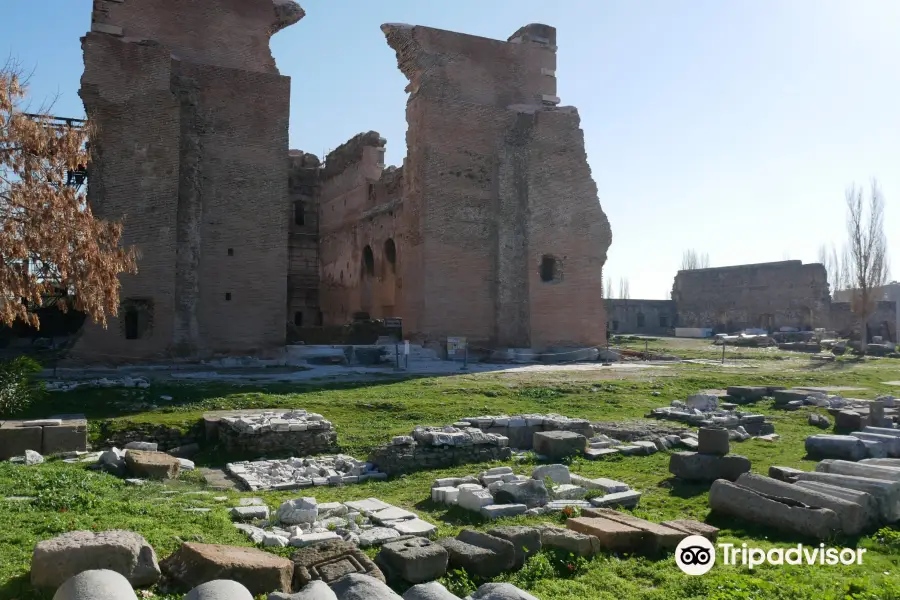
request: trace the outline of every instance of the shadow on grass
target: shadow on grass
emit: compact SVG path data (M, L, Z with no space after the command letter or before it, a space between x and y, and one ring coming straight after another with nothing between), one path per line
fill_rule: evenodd
M44 595L33 589L30 583L30 574L23 574L12 578L5 582L0 588L0 600L28 600L49 599L50 595Z
M690 499L709 492L711 483L688 482L675 477L671 477L659 482L658 487L664 489L669 489L669 495L684 499Z

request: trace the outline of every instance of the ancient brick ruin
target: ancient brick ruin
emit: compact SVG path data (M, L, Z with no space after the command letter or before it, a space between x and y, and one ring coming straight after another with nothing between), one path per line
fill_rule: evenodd
M290 79L279 74L269 49L270 35L301 20L305 12L288 0L217 0L213 2L169 2L162 0L94 0L91 30L83 39L85 69L80 92L88 115L100 128L91 140L92 156L88 196L96 215L125 221L123 242L139 249L138 274L121 277L122 307L107 329L90 324L84 328L73 352L78 358L110 361L264 350L284 345L288 260L288 131Z
M138 274L122 277L122 307L107 329L92 324L84 327L72 355L85 360L117 361L259 352L284 346L287 327L341 326L359 316L402 318L405 337L420 343L442 343L447 336L466 336L474 346L546 349L600 344L605 338L605 314L601 296L601 274L612 235L588 165L577 110L560 106L556 91L556 29L545 25L527 25L505 42L419 26L389 24L381 27L409 83L407 156L402 167L384 167L385 140L375 131L358 135L323 158L287 148L290 79L279 75L267 43L272 34L300 20L305 12L291 0L211 0L172 4L157 0L96 0L91 31L83 39L85 67L81 92L88 116L100 127L94 138L88 197L100 217L125 220L123 242L139 249Z

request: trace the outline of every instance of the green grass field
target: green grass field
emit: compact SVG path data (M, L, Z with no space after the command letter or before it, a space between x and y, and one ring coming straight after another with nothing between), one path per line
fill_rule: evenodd
M442 425L470 415L546 411L595 420L639 419L650 409L705 389L718 389L737 384L856 386L866 389L844 394L865 399L900 390L884 382L900 379L900 361L886 359L818 364L795 356L781 361L744 359L738 367L686 364L653 369L496 373L322 386L153 385L147 390L88 390L55 394L30 409L29 417L70 412L86 412L96 433L101 422L124 428L128 422L153 422L188 428L210 409L297 407L321 413L335 424L343 451L361 458L394 435L407 434L416 425ZM462 527L488 527L478 516L431 503L429 488L434 478L475 473L491 465L469 465L454 469L422 472L383 482L283 493L202 492L204 483L194 472L175 483L130 487L112 476L91 472L80 466L53 462L31 467L0 463L0 496L36 496L35 502L0 500L0 599L40 599L27 583L34 543L75 529L131 529L145 536L162 560L185 541L249 545L249 541L233 527L227 512L238 496L263 496L272 509L293 496L314 495L320 502L375 497L415 511L440 527L439 536L453 535ZM692 577L681 573L671 556L656 560L607 553L583 561L543 553L506 578L543 600L758 599L900 599L900 530L894 527L857 540L832 540L830 545L867 548L862 566L731 567L718 564L707 575ZM644 493L635 515L657 521L690 517L721 527L720 541L781 548L804 541L735 520L709 515L706 486L690 486L673 481L667 472L668 454L658 453L648 457L619 457L593 462L577 459L569 465L573 472L622 480ZM767 400L752 409L771 415L781 439L774 443L755 440L732 444L732 452L751 458L754 472L765 474L775 464L812 470L814 463L804 459L803 440L819 430L807 425L808 409L795 412L775 411ZM460 596L478 583L453 573L444 581ZM221 466L224 459L213 447L196 458L197 466ZM497 521L497 525L563 521L563 517L519 518ZM533 463L513 464L517 473L530 474ZM184 507L210 507L210 513L184 513ZM155 591L156 598L180 598ZM156 410L142 411L145 404L157 404ZM213 500L225 494L227 502Z

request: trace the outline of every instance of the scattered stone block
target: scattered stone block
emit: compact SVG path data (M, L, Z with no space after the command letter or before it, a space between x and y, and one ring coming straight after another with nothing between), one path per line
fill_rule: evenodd
M770 466L768 472L769 477L781 481L792 483L797 480L797 476L804 471L795 468L779 466Z
M181 469L181 465L178 459L162 452L152 452L136 450L128 450L125 454L125 463L128 470L134 477L158 480L164 480L177 479Z
M509 583L485 583L478 588L472 595L468 596L466 600L538 600L536 597L524 591ZM553 96L558 104L559 99Z
M42 439L42 451L44 455L52 455L67 452L87 450L88 435L87 420L83 415L70 415L63 419L51 419L51 423L43 426Z
M709 540L710 542L715 543L720 529L695 520L673 520L662 522L661 525L682 531L690 535L699 535Z
M599 449L591 448L587 448L584 453L585 458L592 460L596 460L609 455L618 454L618 450L615 448L605 448Z
M234 520L241 521L247 521L257 519L269 519L269 510L268 506L243 506L241 507L236 507L231 509L231 515Z
M550 465L542 465L535 468L532 474L533 479L544 481L548 477L556 484L569 484L571 480L571 475L567 466L559 464L552 464Z
M115 571L123 576L135 587L154 585L160 579L160 567L154 550L140 534L123 530L112 530L97 533L89 531L73 531L48 540L41 541L34 548L31 567L31 583L34 588L45 589L55 589L80 572L95 570L99 568Z
M31 450L26 450L24 454L23 461L24 465L31 466L41 464L44 462L44 457L39 453L35 451Z
M651 441L638 440L633 442L632 441L632 445L637 447L639 450L634 453L638 454L651 455L657 452L658 449L655 443Z
M770 394L774 397L776 406L782 406L786 405L790 402L795 401L805 402L806 398L810 396L810 392L802 390L781 389L779 390L771 390Z
M631 488L626 484L622 482L605 478L596 478L592 479L578 475L572 474L570 478L570 482L588 490L600 490L607 494L627 491Z
M810 413L808 420L808 424L817 427L821 429L828 429L831 425L831 421L826 416L815 413Z
M431 582L414 585L403 594L403 600L459 600L459 598L447 590L443 585L436 581L429 581Z
M578 517L567 519L566 524L568 529L597 538L601 548L612 551L631 552L641 549L642 542L644 535L641 530L609 519L594 517Z
M583 499L587 492L587 490L578 486L569 484L557 485L552 490L552 497L556 499L565 500L574 500Z
M817 539L826 539L840 531L840 523L838 517L832 510L824 508L811 508L799 502L760 494L752 490L724 480L713 481L709 495L709 504L711 509L720 513L787 532Z
M874 496L866 492L845 488L835 486L815 481L797 481L794 485L799 488L812 490L832 497L839 498L858 504L861 508L868 522L864 525L864 529L876 526L880 520L878 503Z
M729 430L722 428L712 428L702 427L699 429L698 442L698 452L702 454L710 454L724 456L730 452Z
M806 437L805 446L808 455L814 458L839 458L856 461L866 457L868 450L863 440L849 435L836 435L821 434Z
M414 518L393 523L392 527L402 535L409 535L425 537L431 537L437 530L436 526L419 518Z
M590 502L593 507L616 508L614 507L633 508L638 505L641 496L641 492L634 490L629 490L624 492L619 492L603 495L605 496L592 498Z
M858 431L865 425L863 417L858 412L851 410L840 410L835 415L835 430L841 432Z
M522 515L528 510L528 507L523 504L492 504L481 508L480 512L482 516L488 519L494 519Z
M743 473L750 471L751 463L746 457L735 455L720 456L688 452L679 452L671 455L669 466L669 471L677 477L686 481L707 482L723 479L734 481Z
M52 600L136 600L136 596L129 581L116 571L105 569L83 571L66 580L55 592Z
M515 564L515 550L513 544L509 541L476 531L468 530L463 530L454 538L444 538L437 542L447 550L449 557L449 565L454 568L461 568L475 575L486 578L493 578L501 573L512 569Z
M133 441L127 443L124 447L125 450L136 450L152 452L158 452L158 443L154 442Z
M281 504L276 513L276 517L279 522L288 525L294 525L304 523L314 523L318 517L318 511L316 499L312 497L305 497L287 501Z
M184 598L184 600L253 600L253 597L247 588L241 584L237 582L229 580L215 580L203 584L190 591Z
M384 582L384 575L374 562L362 551L353 544L339 540L316 544L296 551L290 558L293 565L293 584L295 589L301 589L310 582L316 580L321 580L333 586L335 582L349 574L360 574L369 576Z
M767 388L763 386L729 386L727 389L727 393L730 397L741 400L744 402L752 402L761 399L767 395Z
M495 500L494 496L487 490L482 489L474 490L466 489L459 491L456 504L464 509L471 511L478 512L484 507L494 504Z
M293 563L289 560L264 551L252 548L208 544L184 543L175 553L160 563L162 570L175 585L189 589L215 579L229 579L242 584L254 595L277 591L290 592Z
M389 579L401 579L409 583L418 584L434 580L443 576L447 570L449 555L446 549L442 546L420 537L408 537L386 543L376 557L376 562L382 569Z
M364 530L359 533L359 547L366 548L375 546L379 546L385 543L395 540L400 537L400 533L395 528L379 527Z
M695 451L699 449L699 444L698 440L693 438L688 437L680 438L680 444L690 450L694 450Z
M877 442L885 446L886 452L888 457L896 458L900 458L900 437L867 432L851 432L850 436L866 441Z
M417 518L416 514L401 508L390 506L390 507L373 513L369 516L375 521L379 523L384 523L401 520Z
M570 431L543 431L539 432L535 432L533 438L533 448L536 453L547 457L551 460L556 460L572 456L578 456L583 454L586 448L587 442L587 438L580 434Z
M671 528L613 510L605 508L597 508L593 509L585 509L582 513L583 517L592 517L610 520L643 531L644 535L642 549L654 553L666 550L674 550L677 546L688 534L678 529Z
M549 502L550 496L543 481L532 479L523 481L507 482L502 483L497 491L494 495L494 501L498 504L523 504L530 508L543 506Z
M568 529L552 526L543 526L539 528L542 547L562 550L579 556L586 557L594 555L601 550L599 539L594 536ZM567 522L573 520L569 518Z
M330 587L337 597L343 600L402 600L397 594L381 580L360 573L353 573L342 577Z
M898 482L900 482L900 468L891 467L868 463L859 463L840 460L824 460L816 465L816 472L830 473Z
M495 537L509 541L513 544L516 558L514 568L521 568L525 561L532 556L540 551L542 546L540 530L531 527L519 526L507 526L505 527L497 527L490 529L487 533Z
M457 504L460 491L457 487L432 487L432 500L436 502L440 502L448 505Z
M746 473L737 478L736 484L747 488L764 495L779 498L786 498L800 502L810 507L831 509L837 516L840 523L840 530L847 535L858 535L871 521L872 515L866 514L862 506L856 503L805 488L796 485L757 475Z

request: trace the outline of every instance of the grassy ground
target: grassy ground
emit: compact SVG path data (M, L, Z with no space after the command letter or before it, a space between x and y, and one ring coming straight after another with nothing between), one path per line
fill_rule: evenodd
M885 359L814 364L802 357L788 360L743 360L740 367L692 365L622 372L618 379L603 371L464 375L393 382L356 383L326 387L302 386L243 387L218 385L154 385L146 390L90 390L56 394L30 410L34 416L85 411L95 427L102 420L164 423L188 428L207 410L253 407L299 407L322 413L335 424L344 451L364 459L369 449L420 424L445 424L470 415L526 412L552 412L597 420L641 418L648 410L702 389L718 389L737 384L856 386L866 389L844 394L865 399L900 389L883 383L898 378L898 361ZM37 496L36 502L0 500L0 599L40 599L27 583L32 550L36 542L74 529L131 529L144 535L163 559L185 541L249 545L249 541L233 528L226 510L247 493L207 491L195 474L169 487L157 483L135 489L112 477L58 462L28 468L0 463L0 496ZM655 560L606 554L580 561L544 553L507 578L543 600L586 599L614 600L762 598L900 600L900 532L894 527L857 540L834 540L832 544L866 547L862 566L731 567L717 564L709 574L695 578L681 573L671 556ZM655 521L692 517L722 527L721 540L763 547L783 547L803 541L736 520L709 515L706 486L688 486L671 480L667 470L668 454L658 453L649 457L618 457L596 462L577 460L570 465L574 473L620 479L645 493L635 514ZM470 465L454 469L423 472L389 481L310 491L320 502L376 497L417 512L440 527L440 536L455 534L462 526L488 527L477 516L430 503L429 487L435 477L476 473L490 465ZM806 424L809 409L785 414L764 401L753 409L771 415L781 440L775 443L754 440L733 444L732 451L752 459L754 472L765 473L773 463L811 470L815 464L804 459L803 439L818 430ZM452 573L446 581L460 596L477 583ZM198 465L220 466L224 458L211 448L197 458ZM272 509L298 493L260 493ZM561 518L507 519L502 524L541 522ZM184 507L210 507L211 513L184 513ZM529 474L534 464L513 465L517 473Z

